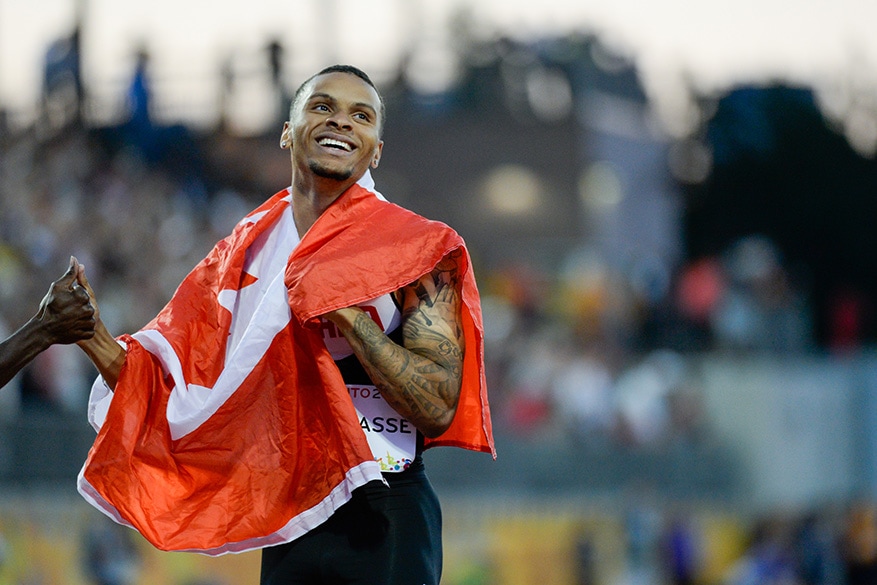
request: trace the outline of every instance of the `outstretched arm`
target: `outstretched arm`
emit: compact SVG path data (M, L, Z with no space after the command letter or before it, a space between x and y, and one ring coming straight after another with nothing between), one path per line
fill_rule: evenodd
M81 275L81 281L90 296L94 310L95 325L93 337L77 342L80 347L91 360L106 383L111 388L115 388L122 367L125 361L126 353L124 349L110 333L100 318L100 312L94 292L83 271Z
M447 430L454 418L461 388L464 340L460 318L461 306L460 281L456 261L449 255L430 273L398 291L402 309L403 342L401 346L389 339L375 322L362 309L351 307L325 314L341 331L371 378L389 404L427 437L437 437Z
M71 257L69 269L61 278L52 283L48 292L42 300L37 313L17 331L0 344L0 387L4 386L26 365L40 353L55 343L68 344L94 336L95 318L95 311L90 302L89 294L82 284L84 274L81 266L75 258Z

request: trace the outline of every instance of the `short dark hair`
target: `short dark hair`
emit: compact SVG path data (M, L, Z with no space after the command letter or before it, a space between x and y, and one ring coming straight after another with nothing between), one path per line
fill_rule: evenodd
M333 73L344 73L353 75L359 78L371 87L377 93L379 100L379 123L378 128L379 136L382 135L386 112L384 101L382 95L368 75L363 71L355 66L342 64L337 64L326 67L308 78L298 87L294 94L290 105L289 116L290 120L292 120L305 89L314 79L322 75Z

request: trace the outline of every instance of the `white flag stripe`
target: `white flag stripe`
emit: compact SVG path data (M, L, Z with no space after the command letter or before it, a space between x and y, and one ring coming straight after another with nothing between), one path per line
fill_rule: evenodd
M175 386L170 395L167 408L167 418L172 439L176 440L189 434L210 418L237 390L263 357L276 335L288 325L291 315L287 301L284 273L287 259L299 240L291 212L286 212L258 238L248 252L244 271L257 279L233 295L232 320L227 347L224 367L212 388L192 384L183 378L180 361L167 342L151 344L144 343L144 347L155 354L174 378ZM157 332L151 331L147 338L162 337ZM216 302L231 300L232 296L227 294ZM140 341L140 333L133 336ZM180 372L180 378L176 378L175 372Z

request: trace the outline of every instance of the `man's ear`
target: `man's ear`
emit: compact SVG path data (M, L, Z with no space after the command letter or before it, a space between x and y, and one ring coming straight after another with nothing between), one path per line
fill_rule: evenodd
M291 134L290 125L288 121L284 122L284 123L280 139L280 147L283 149L287 149L291 147L292 143L292 138Z
M378 168L382 152L383 142L382 140L377 144L373 158L369 166L374 169Z

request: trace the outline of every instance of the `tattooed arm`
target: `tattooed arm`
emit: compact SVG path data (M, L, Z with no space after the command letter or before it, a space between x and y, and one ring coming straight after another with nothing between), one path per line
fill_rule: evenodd
M460 316L461 307L460 278L455 260L449 254L432 272L396 292L402 309L403 346L393 343L366 313L357 307L346 308L324 315L338 326L372 380L390 405L427 437L437 437L449 427L454 417L461 388L464 342Z

